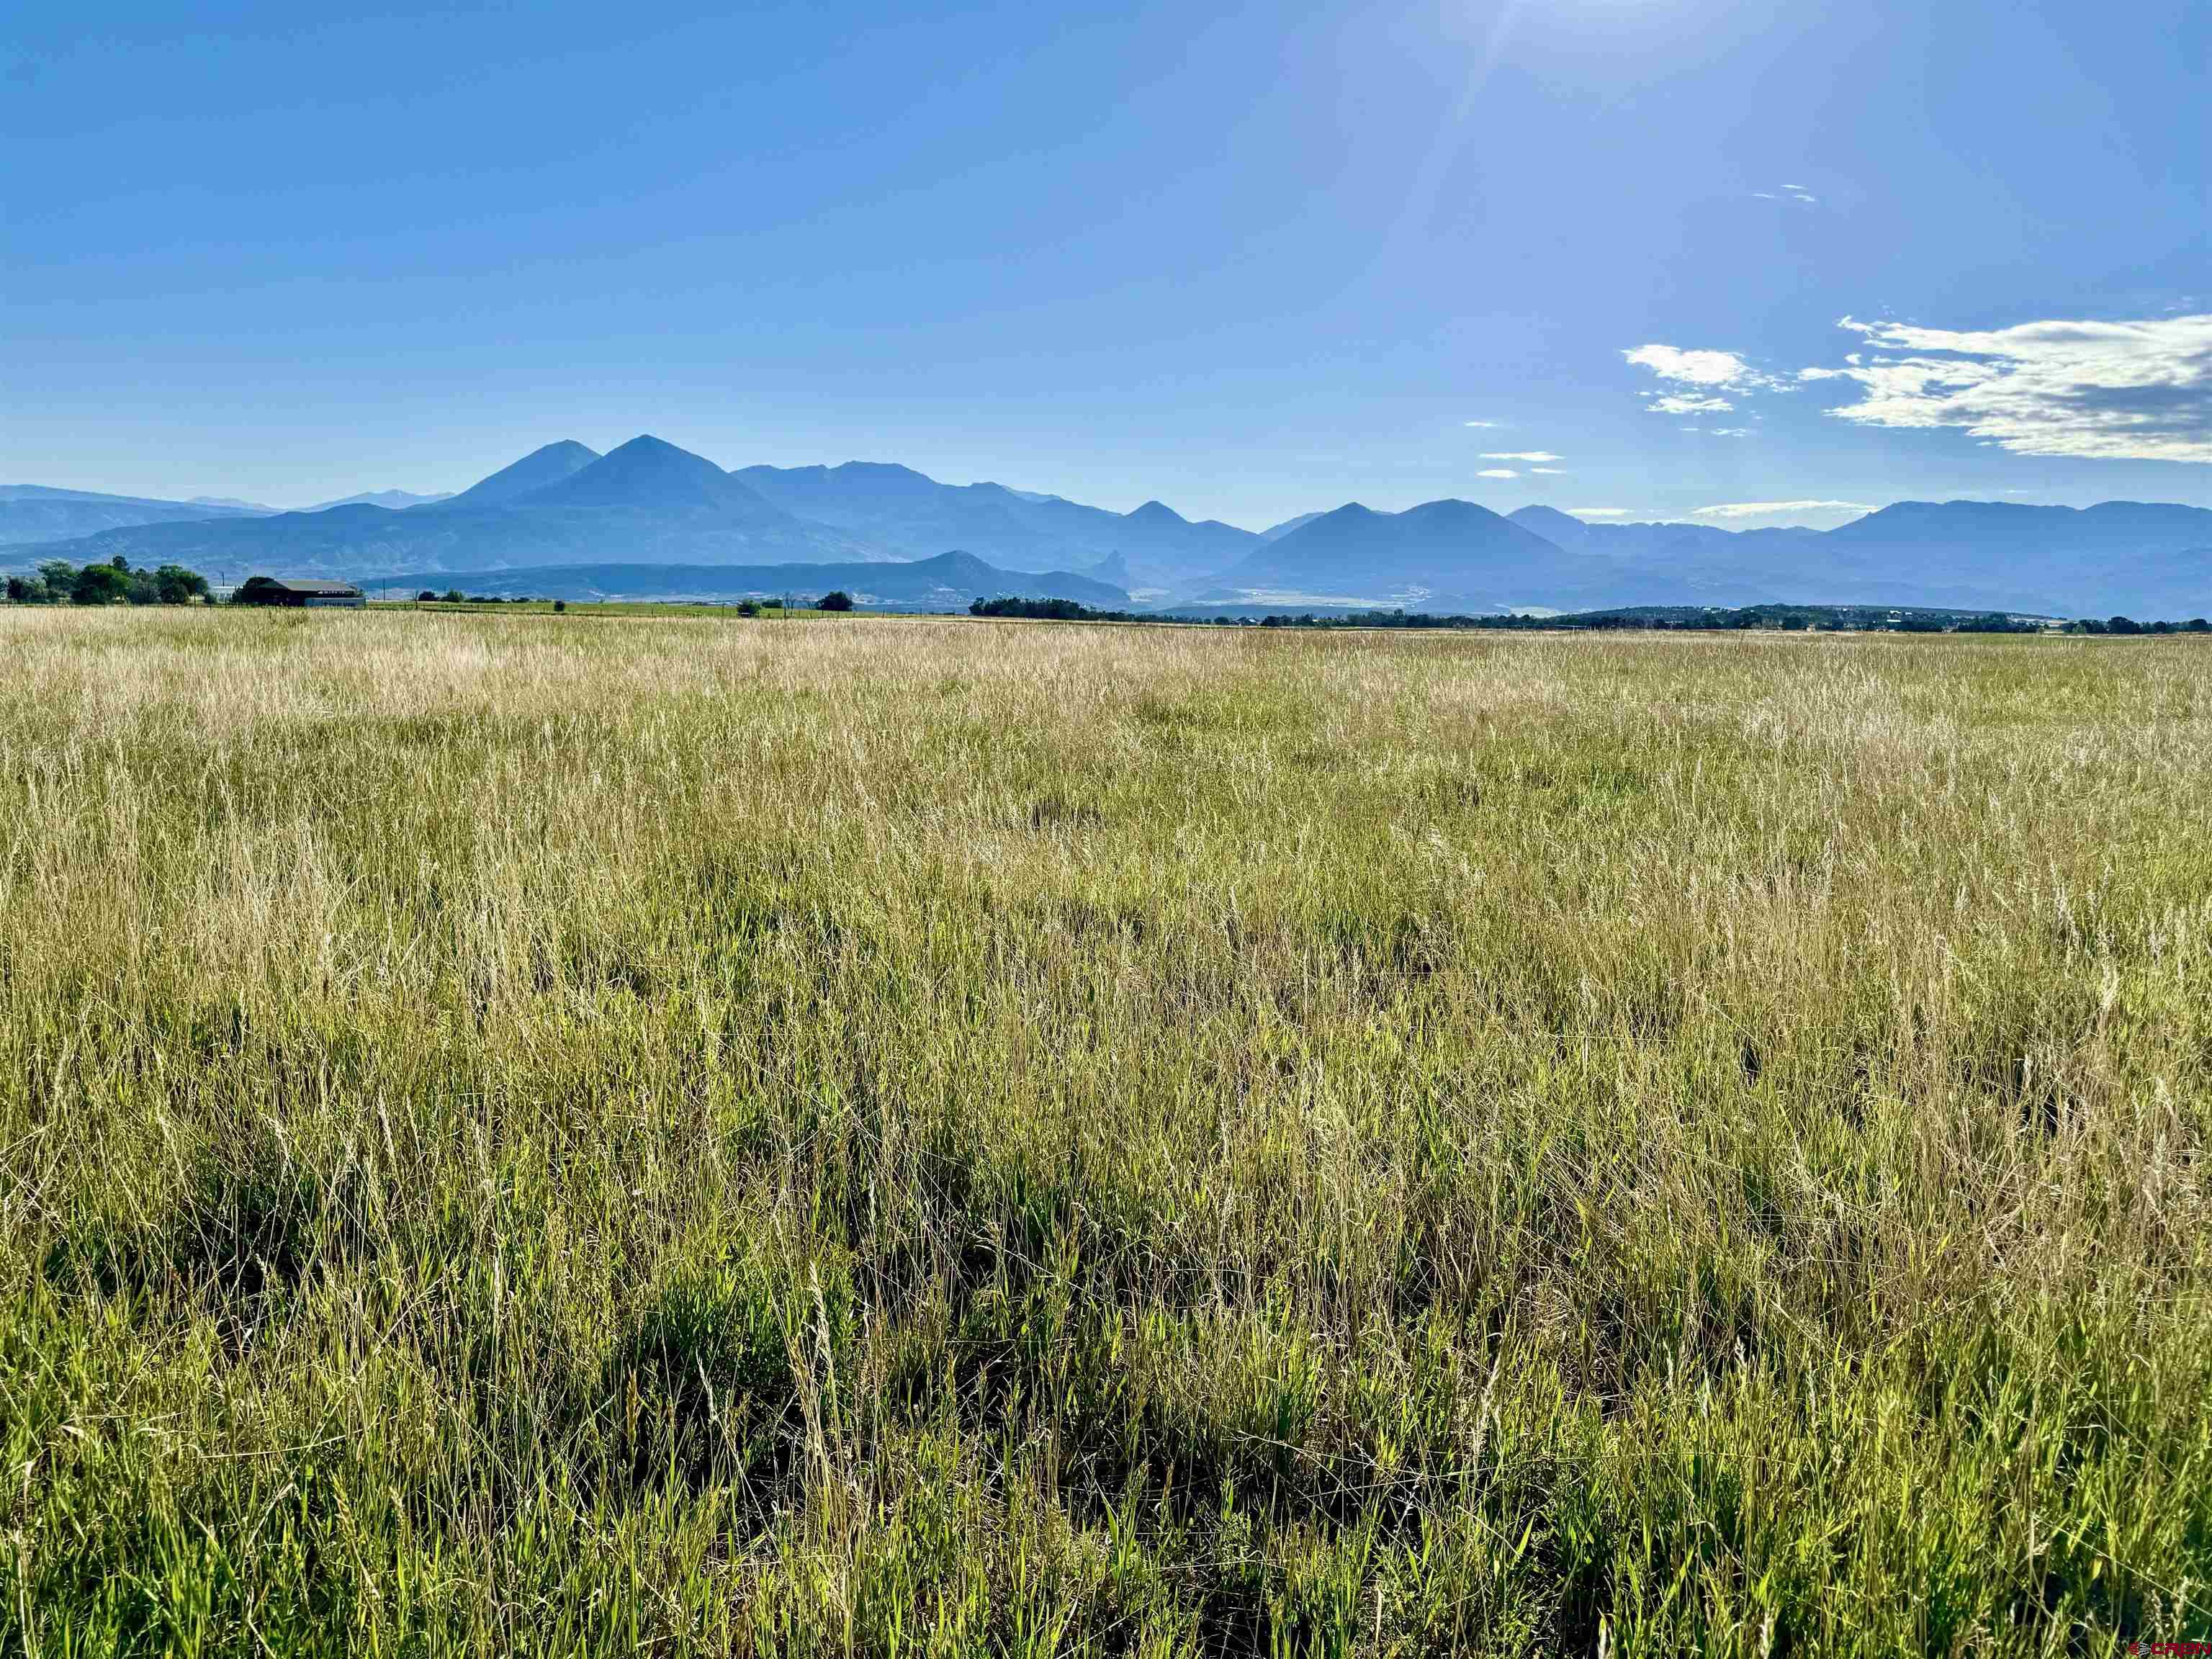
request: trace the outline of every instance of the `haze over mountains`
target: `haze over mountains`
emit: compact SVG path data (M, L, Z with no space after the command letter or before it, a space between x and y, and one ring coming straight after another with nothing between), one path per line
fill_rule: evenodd
M1540 505L1503 515L1467 501L1439 500L1392 514L1353 503L1297 517L1262 532L1183 517L1158 501L1125 514L992 483L949 486L896 464L726 470L660 440L641 435L604 455L573 441L550 443L448 498L380 491L293 514L238 504L163 501L21 486L0 488L0 562L24 568L47 558L185 563L213 573L338 576L382 586L446 586L574 597L799 592L835 585L881 605L951 609L979 594L1072 598L1091 605L1285 609L1401 607L1440 611L1782 602L1920 605L2051 614L2185 617L2212 611L2212 510L2123 501L2082 509L1971 501L1898 503L1826 532L1803 529L1732 531L1697 524L1589 522Z
M0 485L0 563L13 559L15 548L82 537L112 528L188 520L203 521L253 515L262 509L210 501L187 502L123 496L29 485Z
M181 501L124 496L38 486L0 485L0 550L76 538L109 529L159 523L274 516L284 510L240 499L201 496ZM316 514L335 507L365 504L396 509L443 501L447 495L392 489L363 493L301 509Z

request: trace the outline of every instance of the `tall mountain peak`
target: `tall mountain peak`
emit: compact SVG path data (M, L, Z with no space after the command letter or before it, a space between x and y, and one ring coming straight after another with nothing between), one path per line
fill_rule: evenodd
M493 473L439 505L442 507L474 507L501 505L566 477L600 459L599 453L574 440L550 442Z

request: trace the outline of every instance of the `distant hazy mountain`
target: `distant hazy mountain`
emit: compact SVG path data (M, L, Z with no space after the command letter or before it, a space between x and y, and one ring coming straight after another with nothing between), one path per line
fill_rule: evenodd
M853 570L890 562L912 567L959 548L976 566L945 573L953 587L990 573L1043 573L1141 602L1277 608L1404 606L1434 610L1584 609L1638 605L1869 604L2176 618L2212 613L2212 510L2118 501L2083 509L1969 501L1897 503L1826 533L1802 528L1735 532L1705 524L1590 522L1541 505L1502 516L1466 501L1437 501L1395 514L1352 505L1287 520L1259 535L1216 521L1192 522L1158 501L1125 514L994 483L949 486L902 465L872 464L731 471L658 439L641 436L604 456L574 441L547 445L447 500L426 501L393 491L303 513L103 495L29 486L0 487L0 561L21 568L45 558L189 563L222 579L258 572L398 581L459 571L479 584L488 573L721 568L769 592L769 567L807 566L788 581L851 586ZM887 592L886 603L920 604L911 592Z
M1566 550L1576 551L1595 550L1589 547L1600 526L1547 506L1533 504L1515 510L1506 515L1511 521ZM1302 520L1291 520L1288 527L1295 527ZM1278 532L1272 531L1267 533L1272 538Z
M419 506L429 505L452 499L453 492L420 494L396 489L365 492L332 501L321 502L303 510L309 512L319 512L338 507L366 505L399 510Z
M1012 568L1080 568L1120 553L1135 581L1167 586L1220 567L1257 542L1252 533L1217 521L1190 522L1156 501L1124 514L988 483L961 486L944 484L902 465L851 461L837 467L747 467L734 474L786 511L842 530L854 538L906 558L957 546Z
M2212 609L2212 510L2179 506L2111 501L2084 509L2011 503L1899 502L1825 532L1797 528L1732 532L1700 525L1583 523L1546 507L1522 508L1514 520L1565 545L1618 562L1622 568L1620 603L1675 602L1736 604L1781 601L1949 606L2073 616L2122 614L2180 619ZM1686 599L1662 591L1661 575L1670 574L1690 591Z
M828 527L799 520L702 458L644 435L601 458L579 444L556 445L535 453L448 501L398 512L374 506L342 506L312 513L120 528L37 550L37 555L85 562L122 555L134 563L184 562L204 570L376 579L389 572L488 569L623 562L721 564L865 560L873 550Z
M2212 510L2180 506L2114 501L2084 508L1960 501L1897 503L1828 532L1820 540L1822 556L1800 596L1809 602L1879 595L1887 602L1966 606L2009 606L2066 615L2126 614L2175 619L2212 612Z
M180 501L120 496L30 485L0 486L0 544L12 548L60 541L117 527L213 519L235 519L264 514L269 509L222 505L207 501Z
M1316 510L1297 515L1259 532L1261 540L1271 542L1302 527L1323 515Z
M561 441L544 446L449 498L446 505L459 508L475 508L505 503L563 479L600 459L599 453L575 441Z
M1796 599L1806 568L1820 559L1821 532L1790 528L1730 532L1710 526L1681 522L1586 522L1549 507L1530 505L1509 514L1513 521L1565 549L1601 562L1591 573L1606 605L1655 604L1735 606Z
M1126 556L1117 551L1091 565L1083 573L1098 580L1126 588L1131 586L1134 580L1131 573Z
M1594 577L1607 574L1587 557L1572 553L1489 509L1462 501L1443 499L1396 514L1379 513L1355 502L1322 514L1256 549L1188 597L1212 601L1354 603L1487 611L1584 603Z
M425 588L501 597L519 595L566 599L781 599L809 602L834 589L844 589L861 605L911 610L962 611L975 598L1060 598L1102 608L1126 608L1130 598L1121 587L1072 573L1018 573L998 568L964 552L954 551L921 561L733 566L669 564L592 564L465 573L427 572L379 579L377 589L410 594Z

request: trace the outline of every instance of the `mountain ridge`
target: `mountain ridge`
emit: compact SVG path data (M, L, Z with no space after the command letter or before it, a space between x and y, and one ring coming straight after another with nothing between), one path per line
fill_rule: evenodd
M243 505L119 495L36 485L0 485L0 549L40 546L113 529L148 523L242 519L265 515L270 509Z
M604 455L571 439L540 447L448 499L389 507L371 500L291 514L21 486L0 486L0 533L31 532L0 555L25 567L46 558L187 563L216 574L257 571L371 580L571 568L764 569L912 564L957 550L998 573L1073 576L1152 608L1196 602L1257 608L1588 609L1630 605L1890 604L2073 615L2191 616L2212 611L2212 509L2112 499L2082 508L1967 500L1893 502L1834 529L1729 529L1701 522L1591 520L1535 503L1504 514L1451 496L1389 514L1352 501L1254 532L1212 520L1192 520L1156 499L1124 514L991 483L946 485L898 462L732 469L643 434ZM89 514L89 532L40 537L40 526L80 526Z

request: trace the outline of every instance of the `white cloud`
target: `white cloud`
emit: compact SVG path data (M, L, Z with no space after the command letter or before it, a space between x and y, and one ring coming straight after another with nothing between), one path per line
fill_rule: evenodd
M1565 509L1570 515L1587 519L1626 518L1632 515L1632 510L1610 507L1577 507Z
M1546 463L1557 461L1565 458L1557 454L1540 450L1528 452L1485 453L1480 459L1501 461L1518 461L1534 463Z
M1497 428L1500 423L1493 421L1480 420L1469 420L1463 422L1463 426L1468 428L1492 429Z
M1539 466L1529 469L1533 475L1547 476L1565 476L1566 470L1559 468Z
M1710 428L1713 435L1738 438L1746 438L1755 435L1752 428L1741 428L1721 427Z
M1487 479L1512 479L1519 476L1516 471L1510 469L1494 468L1481 471L1476 476Z
M1838 417L1866 425L1917 429L1956 428L1984 442L2020 454L2212 463L2212 313L2134 321L2038 321L1992 331L1960 331L1844 319L1838 325L1863 337L1874 352L1846 357L1847 368L1803 369L1802 381L1850 380L1861 389L1860 401L1829 411Z
M1660 343L1649 343L1623 352L1626 361L1650 370L1662 384L1662 391L1643 392L1648 412L1673 416L1731 412L1736 406L1732 398L1759 392L1789 390L1790 384L1764 374L1738 353L1726 350L1684 349Z
M1698 518L1735 519L1820 514L1863 514L1877 510L1873 505L1830 500L1799 500L1796 501L1722 503L1695 508L1692 516Z
M1650 343L1623 352L1626 362L1649 369L1664 381L1674 384L1724 388L1747 389L1763 380L1739 353L1714 349L1687 349L1663 344Z

